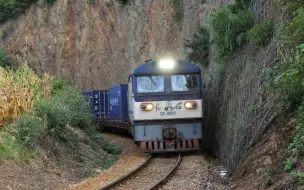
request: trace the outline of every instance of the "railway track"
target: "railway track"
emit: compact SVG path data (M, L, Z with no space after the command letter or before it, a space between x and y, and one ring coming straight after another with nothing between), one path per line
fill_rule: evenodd
M102 190L109 189L125 190L132 189L149 189L147 190L157 189L168 180L168 179L174 172L177 168L181 161L181 157L180 153L177 154L163 155L159 157L154 157L150 156L139 168L134 171L111 183L101 188Z

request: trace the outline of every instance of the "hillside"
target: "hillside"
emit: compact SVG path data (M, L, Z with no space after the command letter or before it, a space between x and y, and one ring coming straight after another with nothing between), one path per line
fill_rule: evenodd
M45 0L32 3L19 17L3 21L0 27L0 47L4 55L10 58L20 65L27 63L40 77L45 71L57 77L69 80L83 90L106 89L117 83L125 83L130 72L134 67L151 58L173 57L190 59L201 64L204 93L204 136L203 147L211 151L232 174L231 187L241 189L246 186L250 189L271 187L275 188L296 188L303 184L303 133L304 120L303 107L303 48L304 41L303 24L303 2L299 0L235 0L131 0L127 1L109 0L88 0L84 1L60 0L49 3ZM283 169L289 164L291 169ZM238 181L241 177L245 182Z

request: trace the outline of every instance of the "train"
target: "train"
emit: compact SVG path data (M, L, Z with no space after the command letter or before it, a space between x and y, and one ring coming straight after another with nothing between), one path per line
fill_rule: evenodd
M85 96L89 97L92 107L92 112L97 123L101 126L105 126L125 129L129 131L135 141L143 152L157 153L164 152L177 152L192 151L200 149L200 140L202 139L203 127L202 123L203 115L203 97L201 77L201 70L199 66L186 60L176 60L172 59L156 60L150 59L133 69L129 76L126 84L118 84L107 90L101 90L85 91L81 93Z

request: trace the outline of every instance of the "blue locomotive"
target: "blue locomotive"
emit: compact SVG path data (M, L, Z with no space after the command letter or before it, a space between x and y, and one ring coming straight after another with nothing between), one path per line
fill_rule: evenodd
M145 152L162 152L189 151L199 149L199 141L202 137L202 116L203 112L202 95L201 72L200 68L196 65L184 60L149 60L134 69L131 73L128 79L128 84L123 84L117 85L106 91L99 91L85 92L84 94L93 97L92 102L92 108L97 121L102 125L128 129L131 133L135 141L139 143L141 149Z

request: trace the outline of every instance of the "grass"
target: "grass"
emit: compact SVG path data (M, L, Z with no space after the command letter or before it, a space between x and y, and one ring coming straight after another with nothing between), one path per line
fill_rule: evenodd
M110 142L106 140L104 140L103 143L102 148L109 153L115 155L121 154L122 152L122 151L121 147L117 146L115 146Z
M118 159L119 158L112 158L110 159L102 160L98 160L94 165L93 167L88 170L87 171L86 175L84 176L87 178L93 177L97 175L99 172L100 171L106 170L107 169L111 167Z

